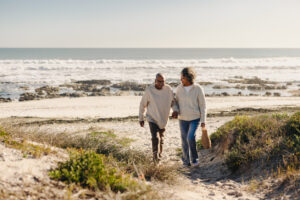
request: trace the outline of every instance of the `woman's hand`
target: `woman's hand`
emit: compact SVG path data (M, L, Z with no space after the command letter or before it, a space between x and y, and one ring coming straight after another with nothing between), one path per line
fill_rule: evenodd
M205 123L201 123L201 127L204 128L205 128Z

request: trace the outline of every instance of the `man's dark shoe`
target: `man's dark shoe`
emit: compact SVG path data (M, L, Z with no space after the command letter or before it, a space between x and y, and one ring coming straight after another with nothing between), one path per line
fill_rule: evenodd
M189 163L183 163L183 166L186 167L190 167L192 165Z

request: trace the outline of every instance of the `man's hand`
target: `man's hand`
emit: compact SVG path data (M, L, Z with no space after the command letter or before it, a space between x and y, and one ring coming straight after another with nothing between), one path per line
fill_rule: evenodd
M178 112L176 111L175 110L172 114L172 118L177 119L178 117Z
M144 121L139 121L141 127L144 127Z
M205 128L205 123L201 123L201 127L204 128Z

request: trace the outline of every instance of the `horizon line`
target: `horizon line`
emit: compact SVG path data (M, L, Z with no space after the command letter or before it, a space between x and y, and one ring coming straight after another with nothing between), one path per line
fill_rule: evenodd
M300 47L0 47L0 49L300 49Z

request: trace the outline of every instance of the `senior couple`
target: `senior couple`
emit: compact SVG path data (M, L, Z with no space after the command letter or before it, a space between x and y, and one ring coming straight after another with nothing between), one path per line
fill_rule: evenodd
M184 166L196 166L199 164L195 138L197 129L200 123L202 128L205 128L206 114L206 105L204 92L201 86L195 83L196 74L193 68L188 67L183 69L181 72L181 84L177 87L175 97L170 86L165 83L165 77L159 73L156 76L155 83L149 86L145 91L140 103L139 114L139 122L141 127L144 127L144 113L147 109L146 118L149 124L150 130L152 137L152 141L153 159L155 163L159 162L162 156L165 128L167 124L171 107L173 109L172 118L179 118L179 123L181 135L182 151L183 152L182 159Z

